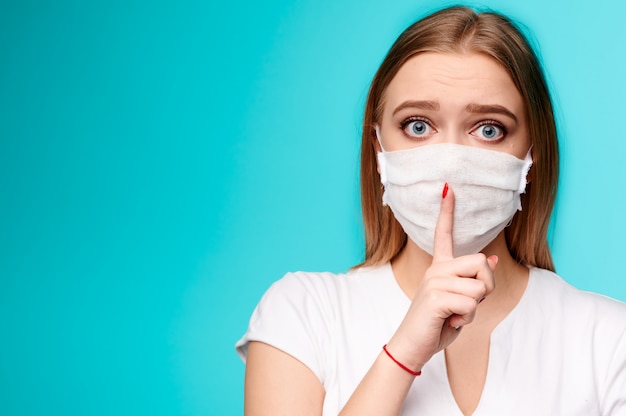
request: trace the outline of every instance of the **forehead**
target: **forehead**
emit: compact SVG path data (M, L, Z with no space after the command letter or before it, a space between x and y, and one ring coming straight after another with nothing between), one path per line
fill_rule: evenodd
M521 112L523 107L522 98L508 73L493 59L483 54L471 53L429 53L420 54L408 60L400 69L387 88L385 95L386 106L394 107L407 100L433 100L445 103L464 105L471 101L483 104L501 104Z

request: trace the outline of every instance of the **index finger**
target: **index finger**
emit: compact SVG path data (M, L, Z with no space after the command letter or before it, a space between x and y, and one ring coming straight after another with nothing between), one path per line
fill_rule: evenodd
M443 190L439 216L437 222L434 235L433 252L433 262L440 262L450 260L454 258L453 245L453 233L454 206L455 198L454 193L447 183L446 183Z

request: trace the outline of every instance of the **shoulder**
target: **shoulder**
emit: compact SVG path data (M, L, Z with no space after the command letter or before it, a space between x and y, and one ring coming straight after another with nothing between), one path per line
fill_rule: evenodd
M306 364L322 379L320 372L323 363L318 362L321 357L327 356L333 334L337 331L337 322L353 304L364 305L370 303L363 301L368 294L377 293L377 286L385 274L385 265L378 268L358 268L345 273L338 274L326 272L297 272L289 273L271 285L255 308L249 323L248 330L244 336L237 344L238 353L245 359L248 341L259 341L272 345L290 354Z
M601 368L608 369L614 365L611 360L617 360L626 365L626 303L603 295L578 289L568 283L558 275L547 270L531 269L531 278L528 289L529 295L525 302L524 314L543 329L543 338L555 340L554 345L560 345L561 354L570 351L577 355L592 356L596 369Z
M621 327L626 329L626 303L617 300L601 294L580 290L567 282L560 276L548 270L534 268L530 270L532 275L531 284L533 293L541 303L542 308L562 310L567 313L586 320L602 318L603 322L614 326L615 330Z
M264 297L287 297L294 301L299 300L303 302L314 302L321 307L325 304L335 302L346 296L355 297L365 292L377 291L379 287L385 285L384 277L389 266L384 265L379 267L368 267L352 269L346 273L314 272L297 271L288 273L270 286Z
M286 273L283 277L272 284L266 293L281 292L286 292L306 294L319 294L331 290L341 284L341 280L349 276L350 272L346 273L316 272L297 271Z
M490 357L505 365L494 367L494 372L502 381L502 396L514 400L525 396L508 396L508 390L517 391L511 385L517 383L538 401L528 404L542 409L529 414L597 414L607 415L626 414L626 305L609 297L577 289L554 272L531 267L528 285L517 306L493 332ZM512 379L509 374L517 374Z
M324 334L332 331L337 314L354 302L353 300L363 298L365 293L377 293L376 286L384 274L385 266L377 268L360 268L338 274L326 272L298 272L288 273L270 286L257 305L250 320L248 331L248 335L257 334L268 334L285 332L286 337L295 334L290 330L299 331L304 331L318 339Z
M600 294L579 290L566 282L559 276L548 271L535 269L537 273L534 282L542 291L541 302L550 305L549 311L555 318L544 312L542 320L551 322L550 329L562 339L557 354L564 360L569 360L565 367L576 368L575 372L568 373L564 380L578 380L577 385L593 383L593 390L598 391L598 414L624 414L626 407L626 303ZM573 390L578 392L578 397L585 397L585 392L574 386ZM589 380L584 383L579 382L581 376Z

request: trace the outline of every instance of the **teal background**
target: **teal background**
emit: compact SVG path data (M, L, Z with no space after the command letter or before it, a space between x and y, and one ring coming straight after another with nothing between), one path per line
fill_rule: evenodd
M440 1L274 0L266 2L132 1L1 2L0 17L0 415L241 415L244 368L232 345L242 335L255 304L271 282L292 270L345 270L362 257L358 180L359 125L368 83L394 38L420 15L449 3ZM625 99L626 29L621 2L602 0L592 2L500 1L487 4L525 23L540 45L557 106L562 138L563 174L552 243L558 271L574 285L626 300L624 261Z

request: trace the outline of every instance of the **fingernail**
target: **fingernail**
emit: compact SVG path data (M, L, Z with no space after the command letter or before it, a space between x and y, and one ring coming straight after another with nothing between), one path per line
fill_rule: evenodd
M493 261L494 265L497 265L499 260L498 256L494 255L490 256L489 258Z
M444 185L442 193L442 199L446 199L445 198L448 192L448 185L447 181Z

